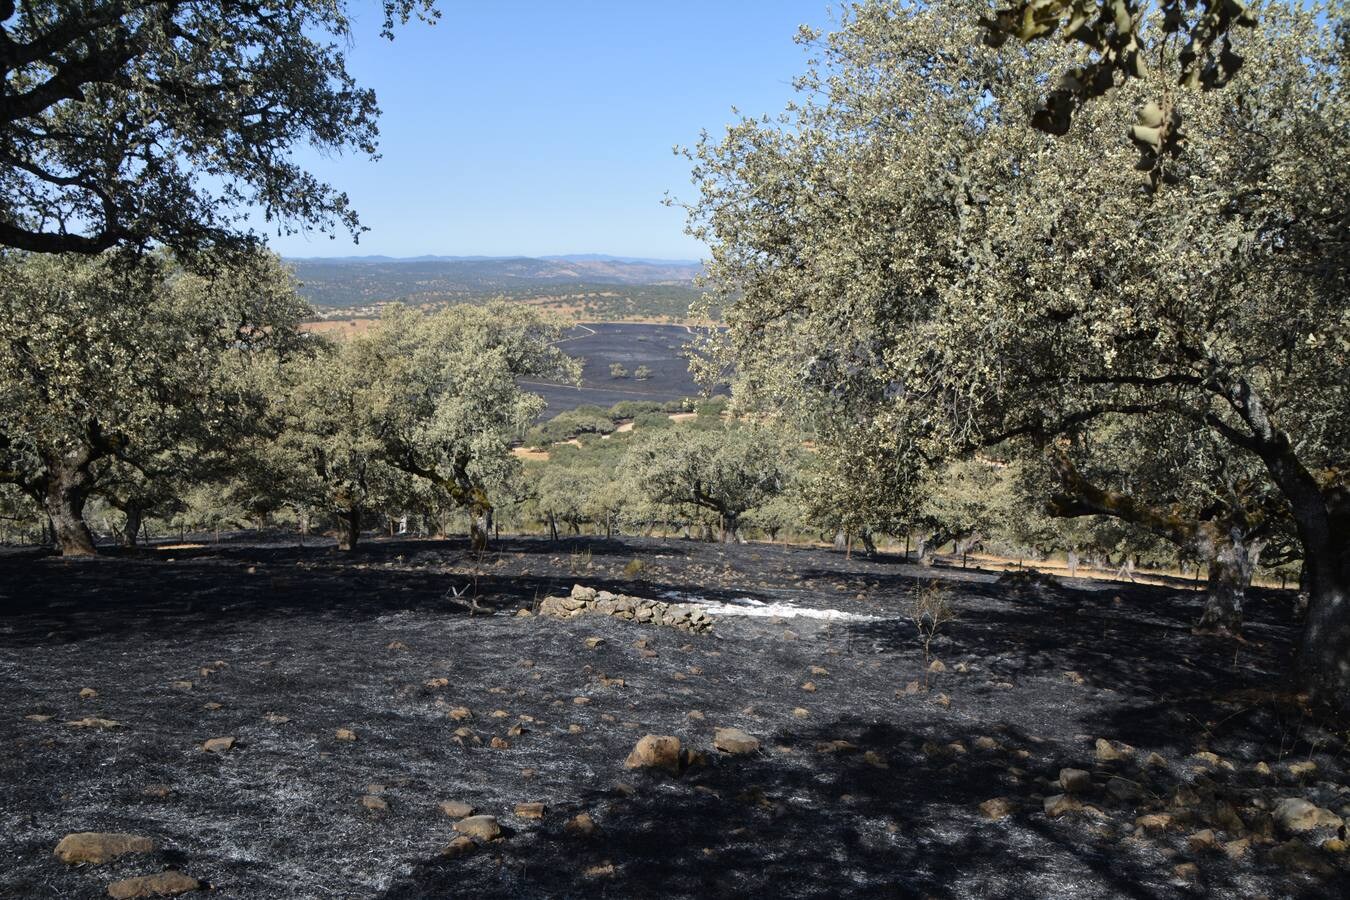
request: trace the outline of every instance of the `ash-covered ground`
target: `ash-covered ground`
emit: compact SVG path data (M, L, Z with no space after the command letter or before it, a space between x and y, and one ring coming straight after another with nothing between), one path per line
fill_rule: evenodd
M1192 635L1200 598L1182 589L1085 582L1014 586L970 570L912 567L895 558L847 560L828 551L635 539L509 540L479 559L460 542L379 541L352 555L248 539L195 549L145 550L78 562L13 553L0 559L0 896L100 898L113 880L175 868L204 881L212 896L245 898L618 897L1025 897L1346 896L1350 878L1341 829L1292 836L1273 814L1280 799L1299 798L1344 817L1350 810L1346 729L1301 710L1283 680L1297 630L1292 595L1261 594L1252 600L1246 643ZM642 597L781 604L784 615L720 616L708 636L592 615L562 620L516 613L576 583ZM158 849L100 865L67 866L51 852L63 835L89 830L150 836ZM924 662L909 613L917 591L938 578L959 614L933 644L941 669L923 690ZM677 776L624 769L634 742L647 733L674 735L708 759ZM507 834L458 859L442 856L456 822L438 807L451 799L497 817ZM758 754L732 757L712 749L714 728L734 725L762 741ZM1092 785L1045 811L1066 766L1087 771ZM584 811L599 828L587 837L563 826ZM541 820L516 815L519 803L544 803ZM227 752L204 752L204 741L235 737ZM795 608L843 613L787 617Z

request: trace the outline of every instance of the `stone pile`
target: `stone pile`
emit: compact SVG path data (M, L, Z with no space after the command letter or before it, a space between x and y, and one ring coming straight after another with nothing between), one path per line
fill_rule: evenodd
M607 615L635 622L673 627L695 633L706 633L712 631L713 619L697 605L672 603L616 594L575 584L568 597L549 596L540 603L538 614L558 618L570 618L589 613Z

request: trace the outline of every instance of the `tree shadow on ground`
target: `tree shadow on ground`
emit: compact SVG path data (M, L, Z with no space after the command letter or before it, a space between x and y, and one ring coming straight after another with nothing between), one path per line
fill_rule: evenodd
M743 896L807 897L1012 897L1064 895L1110 897L1188 896L1196 887L1175 879L1164 841L1131 847L1106 816L1051 820L1041 814L1035 772L1053 773L1071 750L1034 740L1010 726L992 726L993 744L975 745L973 736L939 720L896 723L842 718L816 728L772 736L756 758L715 758L707 768L692 768L680 778L630 773L630 788L594 792L570 807L550 810L542 822L465 859L428 859L382 895L383 900L410 900L477 892L518 896L583 897ZM1217 895L1242 893L1237 868L1225 859L1207 858L1200 887ZM1009 798L1017 808L1010 816L992 822L980 813L979 804L996 797ZM584 810L599 824L598 834L583 838L567 832L565 822Z

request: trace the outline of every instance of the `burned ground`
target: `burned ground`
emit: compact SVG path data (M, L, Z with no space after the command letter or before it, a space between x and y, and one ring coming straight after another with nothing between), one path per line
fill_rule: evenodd
M0 558L0 896L99 897L112 879L179 867L226 897L669 896L865 896L1002 897L1337 896L1350 878L1343 852L1285 842L1267 813L1278 797L1301 797L1346 815L1350 776L1343 732L1302 712L1283 692L1296 626L1291 595L1263 594L1252 602L1248 643L1192 635L1200 600L1183 589L1086 582L1016 588L983 573L855 559L815 550L634 539L510 540L478 559L461 542L378 542L354 555L243 539L231 544L67 561L21 554ZM708 636L590 616L563 620L515 614L576 583L647 597L682 595L844 611L852 618L722 617ZM68 867L51 855L60 836L75 831L119 831L154 837L160 849L100 866ZM909 612L915 590L937 577L960 613L933 645L944 670L922 691L923 661ZM624 758L644 733L671 734L710 758L677 777L624 770ZM454 824L437 804L459 799L499 818L508 835L460 859L441 857ZM1089 769L1097 785L1078 809L1051 819L1042 805L1062 767ZM710 747L716 726L736 726L762 740L752 757L724 757ZM600 831L582 839L562 827L580 811L592 815ZM1138 786L1138 797L1116 797L1100 787L1114 774ZM494 612L473 614L445 596L452 585ZM991 821L979 804L1005 797L1015 811ZM1170 812L1171 828L1136 827L1139 815ZM235 736L228 753L204 753L204 740ZM516 816L521 802L545 803L541 821ZM1122 759L1098 760L1096 740L1109 740ZM1187 839L1209 828L1219 846L1209 850ZM119 723L105 729L64 724L87 718ZM366 809L361 796L379 795L387 809Z

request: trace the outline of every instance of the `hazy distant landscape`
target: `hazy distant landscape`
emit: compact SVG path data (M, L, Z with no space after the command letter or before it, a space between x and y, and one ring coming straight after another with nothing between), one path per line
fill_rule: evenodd
M558 312L578 320L684 321L699 292L692 283L701 270L699 262L637 259L592 254L567 257L418 257L414 258L370 257L287 259L300 283L300 295L319 308L321 318L374 315L382 303L398 302L413 304L479 303L502 296Z

